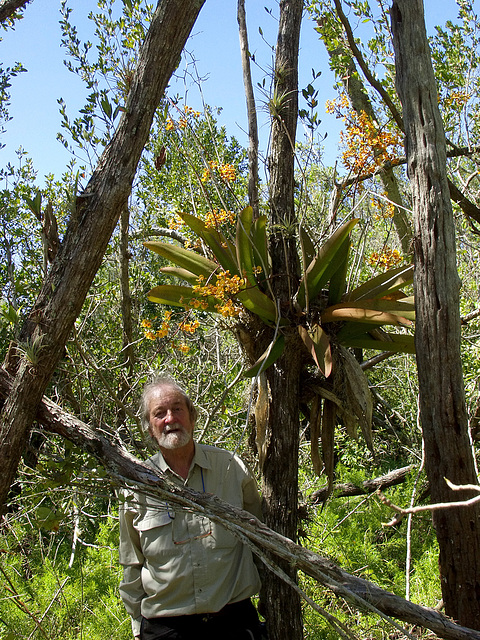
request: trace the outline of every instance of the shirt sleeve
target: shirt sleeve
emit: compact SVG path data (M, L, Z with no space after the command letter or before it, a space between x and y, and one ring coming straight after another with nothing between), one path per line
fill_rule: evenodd
M134 513L129 507L127 502L120 503L119 512L120 537L119 558L120 563L123 567L123 579L119 587L119 591L125 607L132 620L132 631L134 636L140 636L141 610L141 605L142 599L146 596L142 582L141 575L144 559L141 549L139 535L133 524Z

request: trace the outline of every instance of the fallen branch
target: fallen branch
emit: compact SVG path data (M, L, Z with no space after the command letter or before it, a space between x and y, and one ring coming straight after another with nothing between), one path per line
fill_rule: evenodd
M359 485L352 483L342 483L334 485L332 492L332 497L350 497L354 496L367 495L375 492L382 488L386 488L397 485L403 482L411 471L414 465L408 466L394 470L382 476L364 481ZM314 504L323 503L328 496L327 484L314 492L310 496L310 501Z
M458 625L435 610L411 603L396 595L382 589L373 583L349 574L329 560L299 545L270 529L249 513L229 505L213 495L197 493L187 488L177 486L155 473L152 469L129 453L63 410L50 400L44 398L38 409L37 420L45 429L69 440L96 458L109 473L110 477L118 484L126 484L202 514L214 521L218 522L237 535L248 540L254 546L256 555L265 557L265 552L272 554L278 559L285 560L293 567L312 577L319 583L360 610L377 612L384 616L429 629L445 640L480 640L480 632ZM0 367L0 396L5 398L10 391L12 377Z

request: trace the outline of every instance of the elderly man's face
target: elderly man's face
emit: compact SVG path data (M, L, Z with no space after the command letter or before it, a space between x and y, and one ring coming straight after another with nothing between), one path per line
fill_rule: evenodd
M181 394L174 388L166 386L162 386L154 389L150 395L149 402L149 427L151 435L155 438L161 449L178 449L189 446L192 440L194 425L191 419L185 400Z

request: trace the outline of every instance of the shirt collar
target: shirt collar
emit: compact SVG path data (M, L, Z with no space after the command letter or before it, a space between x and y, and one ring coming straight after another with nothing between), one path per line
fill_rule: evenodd
M211 464L207 457L204 445L199 444L195 442L195 450L194 457L192 463L192 469L196 465L204 469L211 469ZM154 455L150 459L154 466L161 470L163 473L172 471L165 461L161 452L159 451Z

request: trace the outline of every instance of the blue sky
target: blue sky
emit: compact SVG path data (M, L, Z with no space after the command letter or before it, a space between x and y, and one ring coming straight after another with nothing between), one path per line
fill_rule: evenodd
M79 78L67 71L63 63L64 52L60 44L59 8L61 0L32 0L24 12L24 19L18 22L14 31L3 32L0 44L0 58L6 67L20 60L29 72L18 75L12 82L10 114L13 118L7 125L8 132L1 138L6 147L0 150L0 168L8 162L18 165L16 150L22 146L33 159L40 184L45 174L52 172L59 178L71 158L55 137L61 126L57 100L61 97L66 101L71 119L75 117L76 111L82 107L86 92ZM199 75L206 78L202 86L205 103L223 108L219 121L242 143L246 145L246 117L239 48L235 0L206 0L186 48L195 55ZM323 113L325 100L334 97L333 82L324 48L313 29L312 21L306 20L302 32L300 67L300 87L305 86L312 78L312 68L323 73L314 86L319 89L320 135L329 134L325 142L325 163L334 163L338 141L339 124L334 118ZM246 7L251 51L266 65L270 62L272 53L259 34L260 26L268 43L275 45L277 22L263 7L275 8L276 0L246 0ZM71 0L70 5L74 8L71 19L78 27L80 37L91 38L90 23L87 18L89 12L96 9L96 0ZM446 15L455 19L456 11L454 0L425 0L425 10L428 24L445 22ZM194 86L189 86L186 102L200 111L201 102ZM265 146L268 132L267 117L261 111L261 139ZM256 71L256 81L261 80L261 73Z

